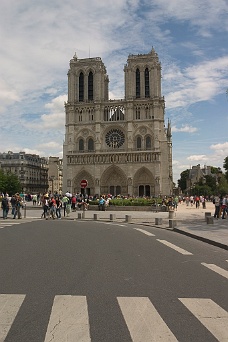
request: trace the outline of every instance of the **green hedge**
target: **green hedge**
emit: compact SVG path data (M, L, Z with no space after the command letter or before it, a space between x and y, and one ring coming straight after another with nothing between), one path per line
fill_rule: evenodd
M115 199L111 199L109 203L110 205L121 206L147 206L156 205L156 202L159 206L161 203L161 199L152 199L138 198L126 199L119 198ZM98 203L98 201L90 201L90 204L93 205L97 205Z

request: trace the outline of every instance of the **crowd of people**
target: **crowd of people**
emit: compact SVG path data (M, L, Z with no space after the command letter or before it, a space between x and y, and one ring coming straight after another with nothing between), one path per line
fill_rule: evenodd
M62 195L55 193L47 192L49 193L41 194L25 195L28 197L24 198L18 193L17 193L11 197L6 193L4 194L0 194L1 206L3 213L3 219L7 219L10 211L13 219L21 219L22 215L21 210L25 204L24 200L32 201L33 206L41 206L43 210L41 217L45 219L62 219L62 211L64 217L69 215L70 211L83 210L88 210L90 200L97 200L99 210L107 210L110 200L115 197L110 194L98 196L92 196L84 195L80 193L72 194L70 192L66 192L66 194ZM214 218L218 219L220 218L225 219L228 215L228 195L222 196L218 195L210 196L211 197L205 196L191 195L189 196L174 196L164 197L161 204L173 210L177 210L180 203L185 204L187 206L206 209L206 203L209 201L213 202L215 207ZM122 199L127 197L118 196Z
M21 209L23 208L24 204L23 200L19 193L17 193L11 197L6 193L1 195L1 207L3 211L3 219L7 219L10 211L11 209L11 214L13 219L17 219L15 218L21 219L22 217Z
M77 193L78 194L73 195L69 192L68 191L65 195L61 195L48 193L42 195L40 201L43 208L43 212L41 216L41 218L48 219L50 218L55 219L61 219L62 217L62 212L63 210L63 215L64 217L69 215L70 211L83 210L88 210L89 204L89 197L86 195L81 194Z

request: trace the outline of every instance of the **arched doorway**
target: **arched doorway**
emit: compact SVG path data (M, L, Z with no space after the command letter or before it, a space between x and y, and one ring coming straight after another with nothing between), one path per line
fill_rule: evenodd
M133 179L133 195L136 196L142 197L144 196L149 197L154 196L155 192L155 183L153 175L149 170L144 167L142 168L140 168L136 173Z
M106 194L110 193L114 196L123 195L127 195L127 178L123 171L118 167L114 165L108 168L102 175L100 184L101 194Z

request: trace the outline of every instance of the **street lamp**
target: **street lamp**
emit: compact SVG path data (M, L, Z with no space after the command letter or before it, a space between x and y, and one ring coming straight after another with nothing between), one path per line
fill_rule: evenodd
M54 184L55 176L50 176L49 179L52 183L52 190L51 188L52 191L52 195L54 192Z

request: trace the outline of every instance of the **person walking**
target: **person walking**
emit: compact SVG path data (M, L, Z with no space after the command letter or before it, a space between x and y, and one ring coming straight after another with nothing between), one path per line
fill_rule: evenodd
M219 219L220 215L220 198L217 194L214 198L213 202L215 206L215 210L214 217L215 218Z
M6 193L2 199L1 207L3 211L3 219L7 219L8 214L9 210L9 200L7 196L7 195Z
M64 218L66 214L66 209L67 205L69 202L69 198L65 195L62 199L63 208L64 212Z
M57 219L61 219L61 211L62 203L59 197L57 197L55 201L56 201L56 215Z
M13 219L16 219L17 216L19 220L20 219L22 218L21 209L23 206L22 198L20 196L18 192L15 196L16 198L16 204L15 208L16 208Z

